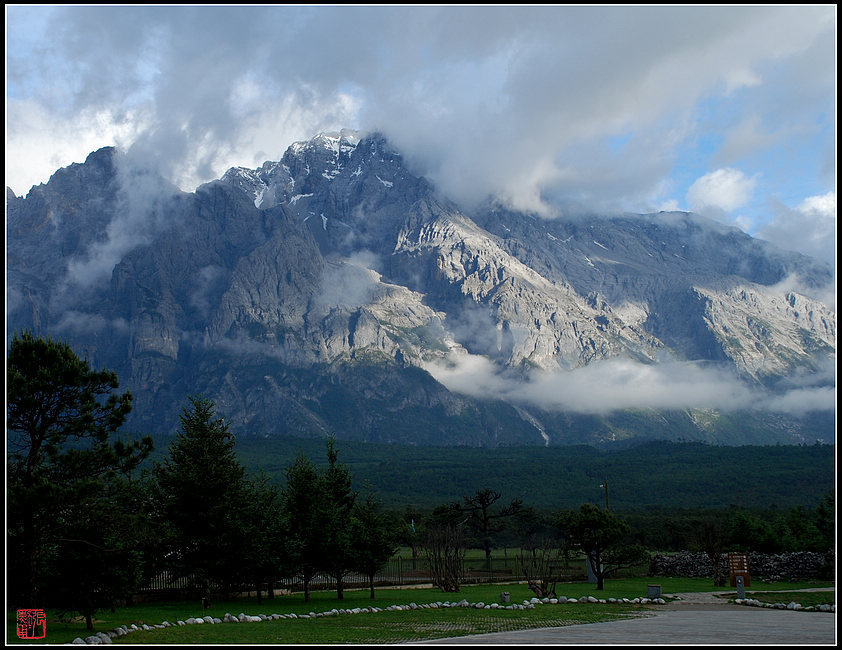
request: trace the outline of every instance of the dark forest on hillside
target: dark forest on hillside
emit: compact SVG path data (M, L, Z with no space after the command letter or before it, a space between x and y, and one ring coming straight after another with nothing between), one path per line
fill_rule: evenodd
M340 441L336 441L359 489L368 482L386 507L402 509L406 507L433 508L489 486L503 494L505 499L518 498L534 508L552 510L576 507L582 503L604 503L605 493L601 486L608 482L608 496L612 509L627 511L642 509L710 509L737 506L752 508L814 506L835 486L835 447L830 445L716 446L698 443L652 442L613 452L601 451L589 446L561 447L508 447L489 449L458 447L414 447ZM324 441L319 439L242 439L237 439L237 451L248 469L261 469L279 481L299 450L319 462L323 459Z

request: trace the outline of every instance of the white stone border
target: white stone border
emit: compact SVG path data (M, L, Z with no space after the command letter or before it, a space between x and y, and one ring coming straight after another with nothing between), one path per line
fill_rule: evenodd
M835 604L823 604L815 606L804 607L800 604L793 601L787 604L781 602L771 603L765 603L755 599L748 598L742 599L738 598L733 601L735 604L767 608L792 610L799 611L809 611L828 612L835 613Z
M193 617L178 621L174 624L167 621L151 626L144 623L140 626L133 624L129 626L123 625L108 632L99 632L84 639L77 637L71 644L111 644L113 638L139 631L187 625L256 622L285 619L305 619L331 616L392 611L405 611L421 609L436 609L460 607L464 608L517 610L534 609L536 605L553 604L601 603L606 604L667 604L663 598L618 598L598 599L592 596L583 596L577 599L563 596L556 598L540 598L534 597L519 604L506 604L477 602L471 603L464 599L457 602L439 601L433 603L417 604L412 602L407 605L392 605L384 608L370 607L343 609L336 608L323 612L310 612L306 614L262 614L255 616L240 613L237 617L227 612L222 619L206 616L200 618Z
M188 618L184 620L179 620L174 624L167 621L154 625L122 625L109 632L99 632L84 639L77 637L71 644L111 644L113 638L139 631L186 625L231 623L254 623L269 620L292 619L306 619L342 615L350 615L388 611L407 611L421 609L436 609L460 607L464 608L517 610L534 609L536 605L553 604L601 603L606 604L667 604L663 598L618 598L598 599L592 596L583 596L577 599L563 596L556 598L540 598L534 597L519 604L506 604L477 602L471 603L464 599L457 602L443 601L422 604L392 605L384 608L371 606L362 608L340 609L335 608L324 612L310 612L306 614L294 614L249 615L242 613L235 616L227 612L222 619L209 616ZM758 600L746 598L732 601L736 604L741 605L800 611L835 612L835 604L826 604L804 607L798 603L764 603Z

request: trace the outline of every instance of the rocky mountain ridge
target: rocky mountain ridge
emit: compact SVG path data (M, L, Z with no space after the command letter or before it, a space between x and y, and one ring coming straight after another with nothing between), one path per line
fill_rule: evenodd
M9 333L24 327L69 340L96 365L111 367L136 397L132 427L171 431L187 394L204 393L243 435L326 435L392 442L446 444L591 443L640 437L681 437L734 443L734 426L755 432L749 441L796 442L833 439L826 414L743 413L740 424L721 428L694 406L652 409L642 403L634 417L607 409L600 414L544 404L506 391L483 393L448 385L446 369L480 359L502 379L528 382L540 373L559 376L621 358L655 369L664 358L723 367L747 386L781 389L796 376L831 389L825 370L835 362L835 312L818 300L783 286L796 277L802 287L822 287L834 277L831 269L805 257L777 250L738 231L684 212L550 221L490 203L469 215L413 173L384 137L343 131L292 144L280 160L255 169L235 168L191 193L179 192L109 147L92 153L83 164L70 165L20 199L7 191L7 320Z

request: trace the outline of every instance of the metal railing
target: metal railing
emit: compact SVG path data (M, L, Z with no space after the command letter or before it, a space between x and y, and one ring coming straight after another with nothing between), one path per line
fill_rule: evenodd
M463 561L462 584L501 583L517 581L525 579L517 556L501 558L493 557L488 565L485 558L468 558ZM375 586L406 586L428 584L433 582L427 559L420 556L416 558L397 556L388 560L375 576ZM164 572L152 579L139 593L172 593L188 591L194 588L195 582L190 576L175 578ZM351 571L342 578L345 589L364 588L368 586L368 576ZM273 585L275 589L298 591L304 588L299 578L292 577L278 579ZM317 574L310 583L310 589L329 589L335 587L335 578L326 574ZM583 568L574 563L564 571L572 581L583 576ZM228 585L227 589L232 592L252 592L256 589L252 583L241 585ZM220 585L211 585L216 588Z

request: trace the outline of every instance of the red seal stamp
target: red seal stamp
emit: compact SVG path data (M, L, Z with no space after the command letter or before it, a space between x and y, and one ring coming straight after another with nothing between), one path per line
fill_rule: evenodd
M16 626L17 636L21 639L28 640L45 638L46 632L46 619L43 609L17 609Z

